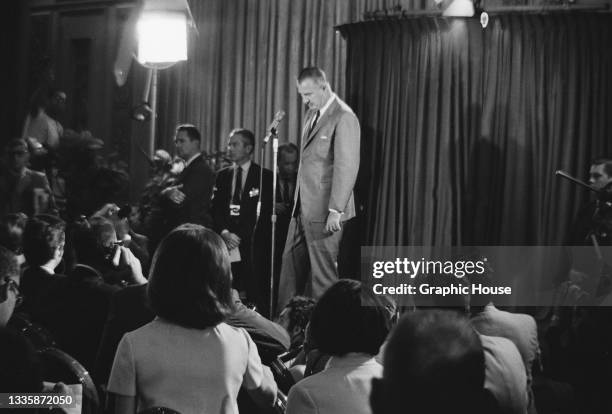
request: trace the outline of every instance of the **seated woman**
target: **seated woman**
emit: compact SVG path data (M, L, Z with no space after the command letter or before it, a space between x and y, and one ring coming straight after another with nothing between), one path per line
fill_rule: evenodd
M369 399L372 378L382 376L382 367L374 358L389 332L390 322L388 314L383 305L368 289L362 289L361 282L345 279L339 281L326 291L313 310L309 330L313 342L321 353L332 355L323 371L305 378L292 387L289 393L286 414L316 413L321 414L370 414Z
M232 308L230 261L225 244L217 234L199 225L185 224L175 229L163 239L154 256L147 293L151 307L157 317L150 323L123 336L116 353L108 386L116 413L134 413L154 407L167 407L183 414L196 413L238 413L236 398L241 386L247 389L255 400L264 405L273 406L276 396L277 388L269 369L262 365L255 345L245 329L232 327L223 322Z

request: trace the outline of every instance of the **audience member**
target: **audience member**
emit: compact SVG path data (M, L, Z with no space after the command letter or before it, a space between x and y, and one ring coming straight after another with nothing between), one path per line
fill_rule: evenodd
M21 298L18 281L19 279L19 266L15 255L9 250L0 246L0 327L5 327L10 319L15 309L21 303Z
M62 261L64 252L65 240L65 223L57 217L48 215L38 215L28 220L25 227L23 238L23 248L26 261L28 266L22 275L21 288L24 295L24 302L23 309L33 321L47 327L58 323L54 319L59 316L56 311L64 296L67 280L63 274L56 274L56 269Z
M17 255L20 267L25 262L25 258L23 255L22 243L23 239L23 234L28 217L23 213L14 213L4 216L0 224L0 245L8 249Z
M382 379L372 379L371 407L374 414L397 414L411 412L422 414L468 414L482 413L491 414L497 412L485 408L486 394L483 389L485 374L485 357L479 337L467 320L456 312L435 310L428 310L405 314L395 328L386 346L384 358L384 373Z
M6 170L0 172L0 216L21 212L30 216L42 213L53 212L55 207L51 190L46 175L32 170L27 167L29 159L29 152L27 144L24 140L16 138L9 141L6 151L8 157Z
M232 307L229 255L222 239L213 232L199 225L188 224L178 227L163 239L154 257L147 294L156 317L152 322L125 335L119 344L107 388L113 397L115 413L132 413L153 407L166 407L183 413L198 412L220 413L224 399L232 402L232 412L237 412L236 397L241 386L251 391L251 396L271 407L276 397L276 385L268 368L263 366L255 345L245 330L229 326L224 322Z
M57 89L51 89L47 91L40 90L34 97L33 101L30 106L30 111L26 118L23 130L23 139L34 138L41 144L48 149L56 149L59 145L60 139L63 135L63 128L58 119L65 110L66 98L66 93Z
M63 299L57 303L57 316L51 317L53 323L49 327L60 347L76 359L86 368L92 371L112 295L119 290L120 286L106 283L104 277L108 277L108 270L112 265L104 266L104 261L111 262L116 255L120 264L126 268L129 282L138 284L147 282L142 274L139 262L129 250L122 246L115 246L116 238L112 223L101 217L94 217L90 221L76 224L70 235L70 245L75 254L76 264L69 272L65 289L61 294Z
M148 304L146 291L148 285L140 285L136 286L129 286L113 295L99 350L97 355L94 376L101 385L107 383L117 346L123 335L140 327L150 322L155 318L155 314ZM263 364L268 364L278 356L289 349L290 341L288 333L279 325L266 319L255 311L248 308L241 302L237 291L232 290L233 308L226 321L228 325L239 328L244 328L249 334L256 345Z
M529 391L526 370L520 354L513 342L506 338L480 335L481 342L485 357L485 383L484 387L493 397L497 404L498 412L502 414L523 414L527 413L529 401Z
M301 348L305 339L305 331L315 305L314 299L301 296L294 296L280 313L278 319L278 323L286 329L291 338L291 351Z
M337 282L326 291L315 306L311 317L310 328L314 341L321 352L332 356L325 369L321 372L303 379L291 388L287 404L287 414L308 413L358 414L371 412L368 404L372 378L382 376L382 367L374 358L389 332L389 321L387 313L378 299L368 290L362 288L362 284L354 280L344 279Z
M535 413L535 402L531 388L533 380L532 371L532 367L535 361L538 360L540 351L538 337L536 321L532 316L524 314L512 313L497 309L493 303L489 302L486 306L471 306L472 313L472 317L471 321L476 330L483 335L506 338L513 342L520 354L524 364L526 371L529 396L529 413Z

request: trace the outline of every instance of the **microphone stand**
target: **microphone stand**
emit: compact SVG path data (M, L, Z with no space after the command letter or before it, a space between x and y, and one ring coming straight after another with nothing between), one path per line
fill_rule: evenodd
M273 147L272 172L273 170L272 193L272 204L271 227L271 255L270 278L270 300L269 302L270 318L272 318L274 314L274 285L275 263L275 235L277 218L276 211L277 176L277 171L278 141L278 136L275 128L271 130Z
M274 290L275 251L276 212L276 205L275 205L277 189L277 168L276 170L278 147L278 138L276 128L271 128L260 149L260 162L259 193L256 211L256 219L251 242L251 261L254 265L254 257L255 235L259 222L261 216L262 200L264 196L263 189L263 171L265 159L265 147L270 137L272 137L273 149L273 160L272 203L271 228L271 247L270 284L269 317L271 318L273 314L273 306L274 300L273 296Z

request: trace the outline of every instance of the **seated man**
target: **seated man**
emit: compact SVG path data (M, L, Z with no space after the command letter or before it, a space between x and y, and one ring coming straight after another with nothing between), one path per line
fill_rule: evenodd
M66 286L66 276L56 273L56 269L63 258L65 242L65 223L57 217L48 215L38 215L28 220L24 229L23 244L24 255L28 266L22 275L21 287L24 297L23 311L28 314L32 321L47 327L54 322L53 318L57 316L55 312L62 301Z
M7 146L8 164L5 171L0 172L0 216L12 213L22 212L30 216L42 213L53 212L55 208L53 197L47 178L44 174L27 168L29 160L29 152L27 144L24 140L16 138L10 141Z
M407 314L400 320L386 346L384 358L384 370L382 379L373 379L370 403L374 414L397 414L411 412L422 414L440 414L453 413L457 414L490 413L497 412L483 408L487 399L483 388L485 377L485 357L479 337L466 319L453 312L446 311L428 310Z

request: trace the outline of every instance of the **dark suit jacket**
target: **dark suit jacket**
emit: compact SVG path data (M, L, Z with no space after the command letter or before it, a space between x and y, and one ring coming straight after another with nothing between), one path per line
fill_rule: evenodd
M214 173L203 158L199 156L190 163L182 172L177 181L177 185L182 185L181 191L186 195L185 201L179 205L174 204L171 200L165 200L166 205L172 218L169 226L168 231L181 224L188 223L200 224L208 227L212 227L212 221L210 213L211 201L213 187L215 180Z
M94 379L97 384L107 384L117 347L124 334L134 330L148 323L154 319L155 315L147 305L146 285L128 287L116 293L113 297L97 355L94 373ZM256 344L263 362L268 363L278 355L288 350L290 343L289 334L279 325L266 319L258 313L247 308L241 303L236 292L234 291L234 301L235 309L232 315L228 318L227 323L236 327L241 327L247 330Z
M77 265L69 275L66 290L67 299L61 304L53 330L57 335L56 339L62 349L79 361L82 365L90 371L92 370L103 329L107 316L111 298L113 294L121 289L119 286L111 285L105 283L100 273L89 266Z
M59 304L66 300L67 286L68 281L66 275L54 274L50 274L45 270L38 266L33 266L25 269L20 281L20 290L24 298L24 302L19 309L19 311L26 313L30 321L48 327L51 321L50 319L55 317Z
M212 203L212 208L215 225L215 229L219 232L226 229L236 234L244 241L249 239L252 234L256 219L256 210L260 192L259 183L261 169L259 165L251 163L245 182L242 193L240 207L240 216L238 220L233 220L230 214L229 207L232 197L232 184L234 167L228 167L223 169L218 172L215 185L215 191ZM272 197L272 171L263 168L263 194L260 223L263 226L269 224L272 207L271 199Z

